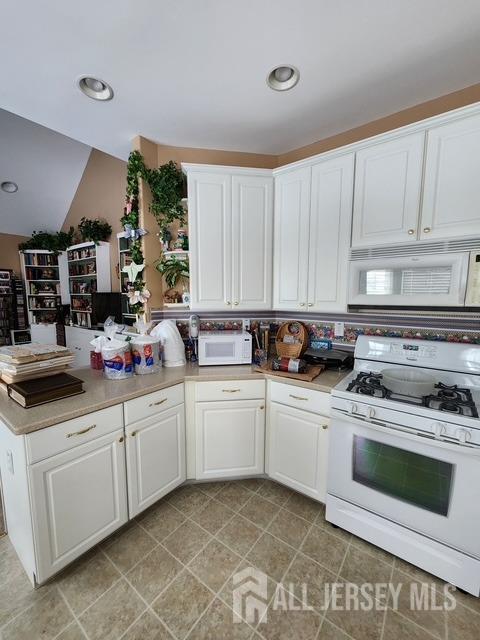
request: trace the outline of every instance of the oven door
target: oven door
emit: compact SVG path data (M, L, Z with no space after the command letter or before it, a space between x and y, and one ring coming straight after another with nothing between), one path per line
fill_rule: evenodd
M442 442L391 426L382 426L332 410L329 451L328 493L468 554L480 559L480 449Z

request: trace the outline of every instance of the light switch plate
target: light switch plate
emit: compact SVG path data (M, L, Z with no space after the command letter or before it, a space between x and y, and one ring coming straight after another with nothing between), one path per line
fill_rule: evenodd
M344 333L345 323L343 322L335 322L334 325L334 329L335 337L344 337Z

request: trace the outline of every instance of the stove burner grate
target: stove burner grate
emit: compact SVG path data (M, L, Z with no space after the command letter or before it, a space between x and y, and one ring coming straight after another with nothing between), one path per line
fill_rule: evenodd
M435 385L437 393L421 397L412 397L394 393L382 384L383 377L381 373L361 372L347 385L347 391L377 398L383 398L410 404L469 417L479 417L470 389L458 387L458 385L446 385L440 382Z

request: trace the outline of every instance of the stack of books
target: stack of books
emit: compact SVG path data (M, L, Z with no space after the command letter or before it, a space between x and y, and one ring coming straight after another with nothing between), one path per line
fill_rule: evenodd
M81 381L65 373L66 368L73 362L74 357L67 348L56 345L47 345L32 343L31 344L0 347L0 386L15 400L24 406L33 406L56 399L82 392ZM27 398L32 395L31 401ZM80 390L77 389L80 382ZM39 401L40 395L43 399Z

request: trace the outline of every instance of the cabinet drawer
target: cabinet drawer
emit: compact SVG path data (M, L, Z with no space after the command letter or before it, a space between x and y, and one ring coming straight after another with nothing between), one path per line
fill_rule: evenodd
M202 382L196 383L196 400L201 402L206 401L257 399L263 399L265 396L265 380L228 380L226 381L220 381Z
M31 464L68 450L116 430L123 428L123 422L122 405L120 404L99 411L90 413L80 417L37 431L26 436L26 444L28 463Z
M126 426L144 418L151 416L159 412L170 408L184 402L184 385L182 383L171 387L127 401L124 405L125 424Z
M323 392L297 386L270 381L270 400L276 402L289 406L329 416L330 412L330 394Z

